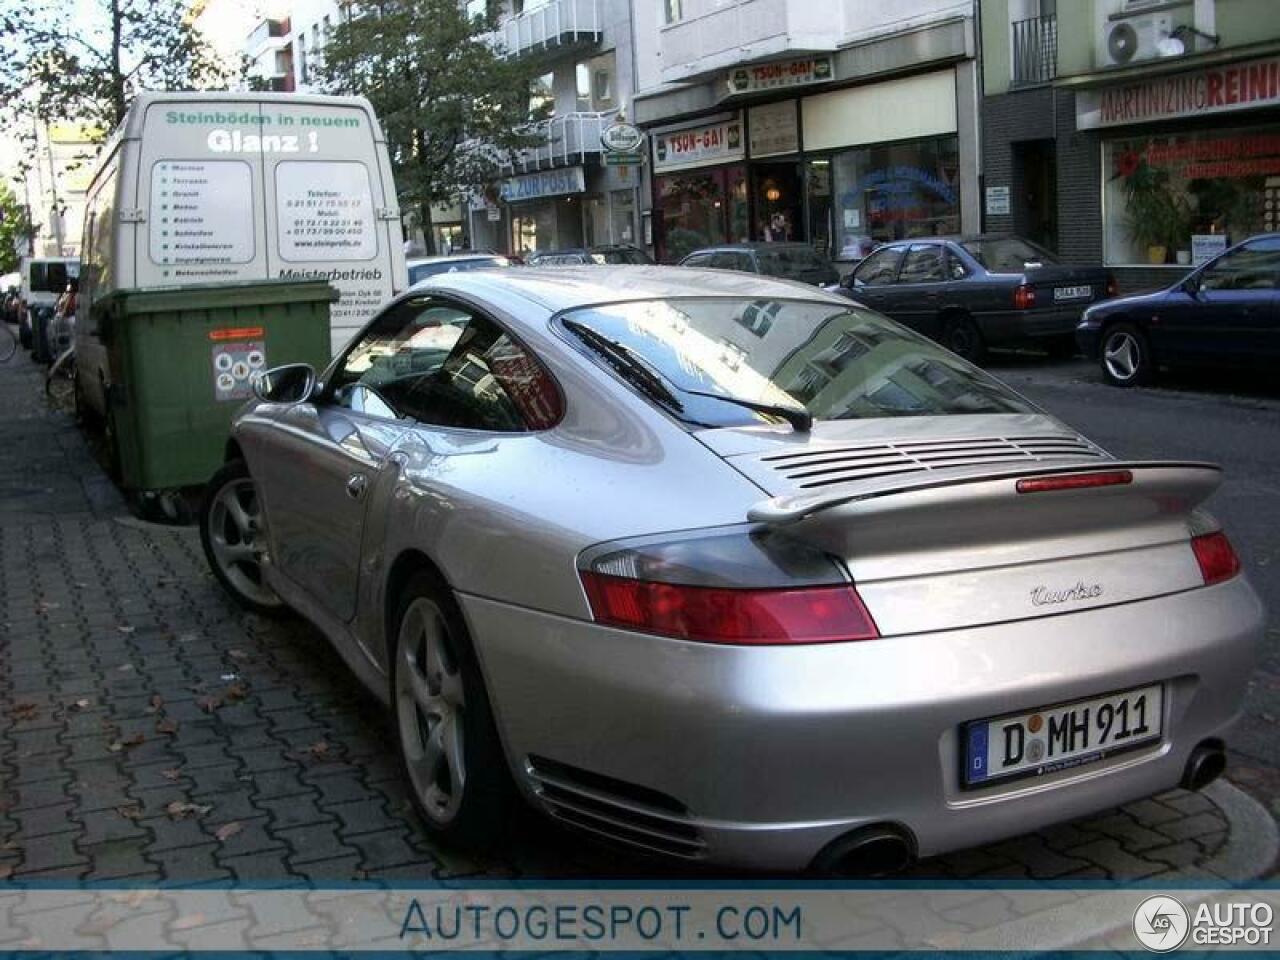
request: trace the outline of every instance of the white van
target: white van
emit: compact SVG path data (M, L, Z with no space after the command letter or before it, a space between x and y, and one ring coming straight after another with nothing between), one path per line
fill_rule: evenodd
M279 278L327 278L341 293L331 312L331 348L335 353L384 301L404 287L406 274L401 225L385 140L371 106L364 98L272 93L139 93L121 125L102 149L87 195L76 341L78 399L96 413L105 413L105 388L112 383L106 352L95 325L93 305L112 290Z

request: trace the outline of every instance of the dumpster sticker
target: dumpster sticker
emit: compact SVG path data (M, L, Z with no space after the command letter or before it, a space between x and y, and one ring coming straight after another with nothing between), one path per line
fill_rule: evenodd
M216 342L212 348L212 360L215 401L243 400L252 397L251 377L266 368L265 344L260 341Z

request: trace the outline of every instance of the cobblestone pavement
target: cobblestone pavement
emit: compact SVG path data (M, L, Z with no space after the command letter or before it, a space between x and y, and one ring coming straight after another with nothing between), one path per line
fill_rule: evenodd
M669 876L672 865L621 858L528 813L501 857L483 859L433 845L413 815L383 714L317 633L303 623L265 622L234 607L208 575L195 530L138 522L103 479L68 416L45 409L34 367L22 353L0 369L0 790L0 877L182 882L452 878L476 875ZM1198 795L1176 791L1078 822L920 864L915 877L1170 878L1180 869L1230 873L1253 840L1238 834L1240 792L1226 787Z

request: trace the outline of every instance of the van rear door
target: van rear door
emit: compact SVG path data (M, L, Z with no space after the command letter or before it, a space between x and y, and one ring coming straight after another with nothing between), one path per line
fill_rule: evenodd
M147 105L139 151L136 191L136 213L120 212L122 218L140 217L142 228L134 231L135 286L167 286L264 278L269 276L265 232L261 207L263 164L260 140L265 123L262 104L254 101L164 100Z
M396 278L404 273L402 241L394 188L385 165L385 148L379 126L369 106L359 103L325 103L304 99L297 102L265 104L269 131L262 139L266 192L267 255L270 277L324 277L340 290L341 300L331 310L331 346L335 354L394 292Z

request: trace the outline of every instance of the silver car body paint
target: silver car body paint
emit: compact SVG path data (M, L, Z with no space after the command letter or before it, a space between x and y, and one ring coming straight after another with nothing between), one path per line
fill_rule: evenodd
M261 490L271 543L268 577L283 598L323 631L369 688L387 698L388 579L395 563L416 554L430 559L457 594L478 651L511 770L525 796L553 811L556 776L537 769L543 758L668 795L686 809L672 815L631 799L604 798L615 810L632 809L656 838L669 819L681 836L697 835L696 855L743 865L803 868L825 844L860 824L890 822L909 829L925 855L1035 828L1175 786L1195 745L1224 735L1238 714L1264 618L1260 603L1244 575L1206 588L1188 542L1194 507L1218 484L1217 472L1201 465L1122 465L1045 413L978 415L819 422L810 435L767 425L690 431L566 343L550 321L562 309L632 299L709 296L808 300L848 309L848 301L799 284L688 269L590 267L446 274L403 296L439 295L480 309L517 335L548 367L566 398L564 420L542 433L500 434L383 420L334 406L256 404L240 414L233 433ZM865 642L755 648L694 643L607 628L594 623L575 566L588 546L622 538L744 523L749 516L774 519L844 560L883 638ZM959 787L961 723L1144 685L1164 682L1164 736L1153 744L1059 773L968 790ZM991 464L933 465L895 477L850 477L815 493L779 467L779 454L836 463L868 453L918 465L920 444L995 451ZM1135 482L1122 488L1011 497L1014 475L1131 466Z

